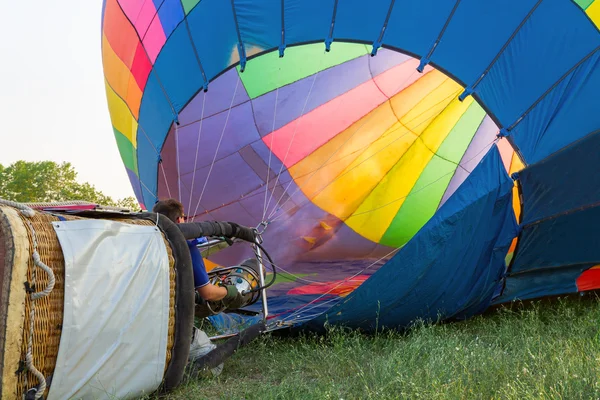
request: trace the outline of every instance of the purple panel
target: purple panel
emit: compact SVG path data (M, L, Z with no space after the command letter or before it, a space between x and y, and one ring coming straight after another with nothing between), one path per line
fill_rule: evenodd
M262 158L264 162L268 164L270 162L270 166L272 171L278 172L283 164L278 158L277 156L273 154L267 145L263 140L259 141L254 143L253 142L252 147L257 154ZM271 153L270 161L269 160L269 156ZM270 141L267 143L270 144Z
M262 221L265 208L265 200L269 206L265 218L269 217L270 212L275 206L278 200L283 209L278 213L282 213L296 206L296 203L291 201L288 194L284 191L287 187L287 184L279 184L276 186L274 191L272 190L276 180L271 178L268 192L266 192L264 184L256 190L244 196L240 201L242 205L247 211L249 213L260 222ZM288 192L296 186L290 185ZM271 200L269 204L269 199Z
M177 160L174 129L172 125L171 127L161 151L162 163L158 165L158 195L159 199L173 198L181 200L178 188Z
M180 170L182 175L194 171L195 160L197 169L211 164L218 146L217 161L238 151L245 146L260 139L253 120L251 103L245 103L232 109L227 120L227 111L215 115L205 119L202 123L202 130L198 144L198 138L200 122L196 122L190 125L178 128L179 136L178 145L180 153ZM198 150L197 161L196 160L196 150Z
M458 167L445 192L438 208L450 197L463 182L485 155L490 150L498 132L498 127L487 114L479 127L463 156L459 164L462 168Z
M256 227L260 223L260 219L257 219L251 216L241 204L240 202L234 202L224 207L216 209L211 211L211 219L215 220L224 221L231 221L247 226L252 227Z
M363 56L317 73L316 78L312 75L288 85L280 88L278 96L275 130L304 115L321 105L335 98L357 86L371 79L368 56ZM275 108L276 89L264 95L252 100L256 122L261 136L265 136L272 131ZM314 85L311 92L313 81Z
M390 247L378 244L371 241L358 234L345 224L340 221L335 233L331 238L320 247L313 250L311 257L313 260L344 259L368 259L374 261L380 258L385 257L384 261L392 257L389 255L394 249Z
M384 49L380 49L375 57L368 57L370 67L373 77L377 76L386 71L413 58L409 56L392 50Z
M235 153L215 162L211 174L206 185L202 199L202 205L209 210L211 210L221 207L234 201L238 201L242 196L256 189L261 186L262 182L259 178L246 163L238 153ZM193 173L188 173L182 176L182 181L187 188L192 188L192 203L196 202L201 194L207 178L211 166L207 166L196 171L195 178L195 183L192 187L192 181Z
M234 91L235 97L233 102L233 106L249 101L249 97L242 82L239 78L237 71L234 67L213 81L209 86L209 89L205 94L202 89L179 114L179 118L181 125L186 125L201 119L204 95L206 98L204 106L204 116L205 118L230 108ZM236 82L239 82L236 91Z
M292 218L280 219L268 226L264 236L264 245L282 272L310 274L306 279L319 282L340 280L355 274L369 275L375 272L386 260L380 258L390 253L392 249L380 246L356 234L334 217L310 203L306 203ZM248 245L240 244L211 256L211 260L223 265L234 265L240 263L243 259L253 256ZM271 295L285 295L288 290L309 284L300 280L296 282L281 282L270 290ZM320 225L320 221L327 221L332 230L326 230ZM306 235L317 240L313 243L304 239Z
M125 168L131 184L138 203L145 206L144 201L142 195L142 191L140 181L136 174L134 172L127 168Z
M191 197L189 187L187 187L186 182L182 181L181 186L181 201L184 207L186 214L191 217L193 221L208 220L213 220L212 216L203 206L198 203L198 197Z

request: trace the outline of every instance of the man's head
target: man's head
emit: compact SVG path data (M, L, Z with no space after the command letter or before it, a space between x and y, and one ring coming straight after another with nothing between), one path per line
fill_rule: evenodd
M153 212L162 214L166 216L171 220L176 223L180 223L185 222L185 217L183 205L175 199L171 198L171 199L162 200L158 202L154 205L152 210Z

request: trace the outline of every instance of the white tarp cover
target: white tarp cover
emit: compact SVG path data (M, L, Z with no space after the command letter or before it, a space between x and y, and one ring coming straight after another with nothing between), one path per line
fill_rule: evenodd
M106 399L139 397L153 391L160 385L164 373L168 335L169 301L169 270L168 257L161 233L156 226L139 226L107 220L54 221L54 228L61 244L65 260L64 320L56 366L47 400L84 399Z

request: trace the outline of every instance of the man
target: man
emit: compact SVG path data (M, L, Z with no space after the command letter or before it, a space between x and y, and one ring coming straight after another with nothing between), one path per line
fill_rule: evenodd
M198 239L187 241L191 255L196 295L196 304L203 300L206 302L220 302L229 309L236 309L243 305L243 298L235 286L231 285L219 286L211 284L200 252L197 247ZM164 215L172 221L176 223L185 223L185 217L183 205L178 201L174 199L160 200L155 204L152 210L153 212ZM216 347L209 339L206 333L194 327L188 362L203 356ZM218 376L222 372L223 363L211 370L213 376Z
M225 306L230 309L235 309L240 307L243 302L243 298L235 286L231 285L221 286L217 286L210 283L202 257L197 247L198 239L187 241L192 260L194 283L197 298L200 297L205 301L210 302L222 301ZM158 201L151 211L164 215L174 222L179 223L185 222L185 217L183 205L178 200L170 199Z

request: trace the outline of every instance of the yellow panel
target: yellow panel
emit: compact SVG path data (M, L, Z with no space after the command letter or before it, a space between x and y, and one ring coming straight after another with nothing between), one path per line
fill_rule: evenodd
M518 172L524 169L524 165L520 159L516 151L513 155L511 165L509 170L509 174L511 174L515 172Z
M388 102L386 102L356 122L322 146L290 168L290 173L306 196L310 198L317 194L333 181L339 174L363 152L384 134L387 129L398 122L394 115Z
M513 189L513 208L517 221L521 220L520 219L521 211L520 198L519 200L518 188L515 181ZM516 152L513 155L511 165L509 170L509 174L523 170L524 166Z
M105 78L113 89L121 98L125 99L126 103L137 120L141 101L142 93L130 71L124 63L119 58L113 50L104 34L102 37L102 56L104 68Z
M415 133L420 134L428 127L432 120L438 116L457 96L457 93L461 92L462 87L449 78L445 77L444 81L439 84L436 88L426 93L419 93L418 95L421 100L418 104L404 115L401 119L402 123ZM455 101L460 104L467 104L466 102L462 103Z
M473 101L472 99L462 102L458 101L457 97L461 90L460 86L452 97L448 96L450 103L436 118L430 117L430 122L420 137L403 156L400 160L369 195L346 222L353 229L369 239L378 242L387 229L424 169L446 137ZM446 99L442 102L434 103L436 109L446 103Z
M596 26L600 28L600 1L597 0L589 6L586 10L586 12L591 19L596 25Z
M115 129L116 129L132 142L134 148L137 148L136 137L138 124L125 103L114 91L105 79L105 85L107 96L107 100L112 123Z
M291 168L290 173L306 196L320 207L341 219L345 219L354 212L359 205L400 158L417 137L457 94L462 88L439 71L432 71L380 106ZM397 122L398 117L414 130L413 132Z
M416 139L415 135L398 123L396 123L379 139L350 164L330 185L313 199L314 203L343 220L350 216L376 186L380 183L382 179L397 162Z

